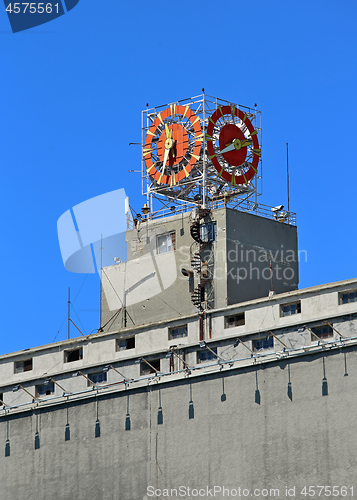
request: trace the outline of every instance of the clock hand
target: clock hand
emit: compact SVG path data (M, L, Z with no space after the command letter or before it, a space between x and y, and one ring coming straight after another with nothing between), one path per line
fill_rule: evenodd
M232 143L219 152L219 154L221 154L234 150L238 150L251 144L250 143L250 142L246 140L246 141L242 143L243 142L239 139L235 139Z
M167 149L165 145L165 149L163 165L161 172L161 176L162 175L165 169L167 161L169 155L170 149Z
M168 127L167 123L165 123L165 126L166 138L169 139L171 138L172 129L171 132Z
M163 164L161 172L161 175L163 175L169 155L171 149L173 148L175 141L171 138L173 130L169 130L169 129L166 123L165 122L166 139L164 144L165 150Z
M217 153L221 154L231 151L235 149L234 142L233 143L229 145L222 150Z

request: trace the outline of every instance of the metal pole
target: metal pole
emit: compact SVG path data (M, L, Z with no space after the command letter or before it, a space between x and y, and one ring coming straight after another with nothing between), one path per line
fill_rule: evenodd
M288 347L275 335L270 331L269 333L280 343L287 349Z
M70 339L70 286L68 289L68 339Z
M143 154L142 157L142 192L143 194L144 178L144 170L145 168L146 176L146 194L147 204L150 208L150 213L152 217L152 194L149 187L149 175L147 171L146 170L146 166L145 164ZM148 115L149 103L147 103L146 106L147 107L146 114L146 128L148 131L149 127L149 120ZM142 128L142 149L144 146L144 113L143 111Z
M288 143L286 143L287 157L287 187L288 205L288 211L290 214L290 208L289 191L289 169L288 152Z
M202 207L206 209L206 163L205 152L206 148L205 129L205 93L204 88L202 88L203 96L203 194L202 192L203 200Z
M101 299L101 284L102 266L102 248L103 250L102 243L102 232L101 235L101 245L100 249L101 253L101 260L100 277L100 298L99 296L100 304L100 312L99 325L99 329L101 326L102 316Z

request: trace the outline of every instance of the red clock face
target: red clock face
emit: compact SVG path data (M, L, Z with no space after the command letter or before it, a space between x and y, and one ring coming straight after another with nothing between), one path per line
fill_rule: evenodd
M147 133L146 140L143 151L143 155L147 171L151 178L155 180L157 184L163 184L174 186L183 179L188 177L193 167L199 158L203 137L199 118L193 112L188 106L176 105L172 105L157 115Z
M256 131L245 113L233 105L219 106L209 119L207 129L206 139L209 158L221 178L234 185L248 184L257 172L259 160L261 155Z

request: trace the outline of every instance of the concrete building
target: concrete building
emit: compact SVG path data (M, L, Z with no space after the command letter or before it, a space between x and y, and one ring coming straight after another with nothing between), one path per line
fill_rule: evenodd
M357 349L357 279L298 290L298 259L296 227L288 220L272 215L271 211L257 215L223 207L213 210L174 213L167 217L141 221L127 233L128 261L102 269L102 327L99 333L0 356L0 444L1 500L83 500L134 500L154 498L225 498L229 497L278 498L317 496L351 497L357 493L357 440L353 431L356 411Z

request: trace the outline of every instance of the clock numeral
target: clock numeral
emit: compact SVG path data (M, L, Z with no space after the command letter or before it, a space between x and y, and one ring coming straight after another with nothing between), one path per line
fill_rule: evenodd
M184 118L185 118L188 111L190 109L188 105L187 105L184 112L183 117Z
M183 169L185 173L185 176L188 177L189 175L189 171L188 173L185 167L186 166L183 166Z
M236 115L236 106L233 104L231 104L231 113L233 120Z
M244 135L248 130L248 127L243 123L241 127L240 127Z
M170 186L174 186L176 185L175 174L172 174L171 177L170 182Z
M147 172L150 174L154 169L155 171L156 163L158 162L153 163L150 167L147 168Z
M143 157L145 157L152 153L154 150L152 149L143 149Z

